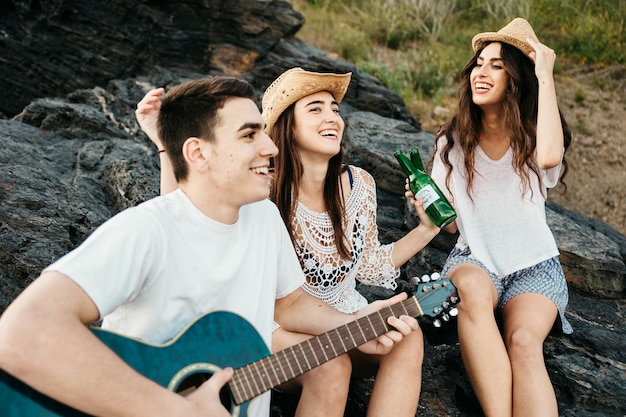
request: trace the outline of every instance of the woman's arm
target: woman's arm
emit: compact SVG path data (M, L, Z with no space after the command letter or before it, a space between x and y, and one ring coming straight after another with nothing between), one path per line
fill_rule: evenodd
M164 149L158 133L157 121L161 105L161 98L164 93L164 88L157 88L149 91L138 104L135 113L136 117L141 128L148 137L156 146L159 152L160 162L160 192L162 196L178 188L178 185L174 175L170 159Z
M368 227L365 233L365 244L362 262L357 277L361 282L386 286L384 281L391 278L383 272L392 268L397 270L419 251L425 247L438 233L440 229L433 224L424 211L421 201L412 200L420 219L419 225L393 244L393 246L380 244L376 212L376 196L374 179L366 171L361 171L363 180L371 191L368 195L363 197L364 202L359 210L363 210L369 218ZM377 263L367 262L375 259Z
M433 223L424 210L421 197L416 200L411 192L409 200L415 208L420 221L419 225L413 229L402 238L395 242L392 254L392 259L397 268L404 265L407 261L421 250L439 233L440 229Z
M540 42L536 42L531 39L526 39L535 50L528 55L535 63L535 73L538 79L539 86L538 97L537 134L536 143L536 158L540 169L547 169L560 165L563 155L564 137L557 100L553 71L556 55L554 51Z

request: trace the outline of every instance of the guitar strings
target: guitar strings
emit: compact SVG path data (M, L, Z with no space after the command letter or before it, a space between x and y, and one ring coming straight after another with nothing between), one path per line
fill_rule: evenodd
M391 316L408 315L415 317L423 314L420 306L415 297L411 298L383 309L285 349L267 357L244 366L237 370L230 385L236 403L240 404L272 388L290 380L352 349L389 331L392 327L386 323L386 318ZM426 304L430 298L437 296L436 291L420 293L421 303Z

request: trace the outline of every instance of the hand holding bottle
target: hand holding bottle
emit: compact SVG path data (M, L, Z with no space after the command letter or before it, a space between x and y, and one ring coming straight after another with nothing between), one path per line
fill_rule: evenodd
M410 150L411 161L402 151L396 151L394 155L408 178L410 189L416 198L422 197L423 202L423 206L426 212L435 225L442 228L449 224L456 219L456 212L436 184L425 171L420 157L419 152L415 147Z

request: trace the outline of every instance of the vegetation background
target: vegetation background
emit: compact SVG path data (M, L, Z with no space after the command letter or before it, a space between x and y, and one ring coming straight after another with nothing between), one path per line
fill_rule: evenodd
M296 0L292 0L293 7L304 15L306 23L297 35L302 40L336 58L343 58L353 63L360 69L377 77L388 87L402 96L408 109L421 123L424 131L434 134L442 123L446 121L455 107L459 72L472 55L471 40L475 33L498 30L516 17L524 17L531 23L539 39L558 53L555 74L560 106L573 132L572 144L566 155L570 168L566 181L568 188L566 193L560 188L551 191L549 199L572 211L600 219L626 235L626 173L624 160L626 144L626 0Z

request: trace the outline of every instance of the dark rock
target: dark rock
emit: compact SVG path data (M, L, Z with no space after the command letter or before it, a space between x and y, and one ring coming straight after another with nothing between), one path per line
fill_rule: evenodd
M291 37L281 40L269 54L258 62L257 67L254 73L256 79L253 84L263 92L276 77L289 68L298 67L321 72L353 73L349 88L344 99L354 109L373 112L389 118L404 120L420 131L420 123L407 110L401 97L384 87L380 81L374 77L357 69L353 64L343 60L334 60L296 38Z
M0 137L0 304L0 312L50 263L78 245L99 225L120 210L158 195L158 158L152 145L140 130L134 118L135 106L149 88L168 86L190 79L217 74L241 75L256 87L259 97L272 80L285 69L296 66L318 71L353 72L353 80L342 106L347 126L344 142L348 161L367 169L377 179L379 235L384 242L396 240L419 222L403 197L404 178L392 152L418 146L425 160L433 149L434 137L420 130L419 122L409 115L400 97L347 61L333 59L293 37L305 21L287 0L149 2L142 0L108 3L53 0L38 2L12 0L0 5ZM554 333L545 344L546 363L556 391L562 416L625 416L626 380L624 301L626 238L604 223L568 211L552 203L548 207L548 220L556 237L572 296L567 316L576 331L570 337ZM420 318L426 338L422 395L416 416L482 416L465 373L459 352L454 319L442 328L434 328L426 317ZM408 262L399 281L399 290L412 291L411 277L440 270L456 237L441 233L430 245ZM345 416L364 416L373 379L353 380ZM298 398L275 391L272 416L292 416ZM390 291L375 287L358 287L371 300L391 295Z
M3 94L0 98L0 112L13 116L35 98L63 95L79 89L106 85L110 80L148 73L154 66L194 68L206 73L216 71L238 75L250 72L259 56L263 56L284 37L294 34L304 24L304 18L285 0L215 0L203 2L189 1L176 2L136 0L113 2L48 0L42 1L10 0L2 3L0 17L0 78Z

